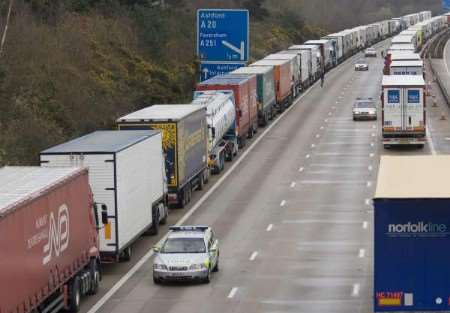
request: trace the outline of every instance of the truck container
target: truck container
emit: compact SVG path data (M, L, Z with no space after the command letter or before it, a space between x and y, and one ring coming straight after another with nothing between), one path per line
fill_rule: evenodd
M447 183L450 176L450 157L446 155L434 156L381 156L377 185L374 201L374 283L373 296L375 312L394 311L423 312L450 311L450 253L448 247L450 243L450 190Z
M316 45L292 45L294 46L290 46L288 50L300 50L309 51L311 60L311 70L313 78L313 82L319 79L321 75L323 66L322 65L322 58L321 54L320 47Z
M395 61L391 62L390 69L390 74L393 75L423 75L423 61L419 60L421 61Z
M421 59L420 55L416 53L412 53L408 51L393 51L390 53L390 57L392 61L420 61Z
M366 26L360 26L355 28L357 31L358 45L358 49L361 50L368 46L367 37L367 31L368 27Z
M397 35L391 39L391 46L398 45L404 45L408 46L413 45L415 49L418 46L417 39L416 35Z
M309 50L284 50L277 53L284 54L297 54L300 58L301 66L300 64L301 86L302 90L304 90L311 85L313 81L312 74L311 55L311 51Z
M257 113L258 108L257 101L256 90L257 88L256 75L251 76L247 75L236 75L229 74L221 76L217 76L201 83L197 85L197 91L212 90L229 90L233 91L234 95L237 120L238 143L240 149L245 146L247 138L252 138L257 129L258 120Z
M388 52L388 53L391 52L398 51L414 53L416 52L416 48L411 44L397 44L389 47Z
M283 112L293 101L293 88L294 90L293 76L291 72L291 66L289 60L260 60L250 65L251 67L266 66L273 66L273 74L275 86L276 101L276 105L279 112Z
M0 256L0 313L59 312L62 308L74 313L79 309L81 296L98 292L100 274L96 211L88 181L88 170L84 168L5 167L0 169L0 248L2 252Z
M182 208L190 201L194 189L202 190L204 185L208 181L209 173L207 161L207 151L208 135L206 117L206 110L201 107L188 104L175 104L171 105L155 105L148 107L142 109L119 118L116 122L120 130L145 130L147 129L160 130L162 134L162 148L164 154L166 179L168 187L168 203Z
M291 64L291 72L293 76L294 87L293 96L294 98L298 96L300 93L302 89L301 84L302 86L301 77L301 64L300 55L296 54L292 54L274 53L276 54L272 54L265 57L264 60L289 60Z
M344 57L344 35L343 35L339 33L333 33L335 34L330 34L321 38L321 39L330 40L331 42L332 47L333 51L332 56L334 66L335 66L343 61Z
M208 126L208 166L212 174L218 174L225 168L225 161L232 161L234 156L238 154L238 145L236 131L236 112L234 104L234 96L232 91L213 91L198 91L194 93L193 105L198 105L206 109L207 122Z
M128 261L132 254L132 245L138 237L146 232L150 234L157 234L159 223L166 221L168 213L166 202L167 188L164 176L164 161L162 151L162 139L159 131L143 130L145 131L98 131L42 151L40 155L41 167L59 167L82 166L89 167L89 181L93 191L94 201L107 204L108 222L99 234L102 262L116 262L120 259Z
M243 74L256 75L257 79L257 89L258 111L258 122L260 126L266 126L269 120L273 119L275 114L276 106L276 101L274 77L273 70L274 72L274 66L255 66L253 67L242 67L232 72L232 74Z
M389 75L383 76L382 85L382 131L383 143L386 149L393 145L415 145L418 147L423 147L426 140L425 97L425 83L422 75Z
M309 45L318 46L320 50L321 56L321 63L325 71L327 71L333 67L333 50L332 43L330 40L324 39L320 39L322 40L310 40L305 42L304 45Z

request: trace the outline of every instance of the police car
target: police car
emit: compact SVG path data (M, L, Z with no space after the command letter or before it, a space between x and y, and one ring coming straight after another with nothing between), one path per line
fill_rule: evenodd
M210 283L211 273L219 271L219 242L215 237L214 233L210 227L206 226L174 226L170 228L168 236L162 245L154 247L155 257L153 263L153 279L155 284L159 284L166 281L198 281Z

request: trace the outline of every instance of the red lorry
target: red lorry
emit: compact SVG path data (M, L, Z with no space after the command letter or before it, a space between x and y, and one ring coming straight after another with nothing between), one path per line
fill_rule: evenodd
M98 217L88 181L88 170L84 168L3 167L0 171L0 313L19 313L38 312L55 313L63 309L72 312L78 311L81 296L96 293L101 279L97 233Z
M230 75L218 76L205 81L197 85L197 91L212 90L229 90L233 91L236 111L236 125L238 137L238 145L240 149L245 146L247 138L251 138L257 130L258 121L257 110L257 86L256 75L252 76L242 75Z

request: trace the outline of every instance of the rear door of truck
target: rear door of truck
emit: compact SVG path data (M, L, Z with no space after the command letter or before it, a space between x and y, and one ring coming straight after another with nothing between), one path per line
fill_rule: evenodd
M404 102L403 110L404 114L403 127L404 130L415 131L424 131L425 124L424 117L424 105L423 88L404 88Z
M403 120L402 116L403 111L402 104L403 97L403 93L401 88L385 88L384 95L383 121L383 130L390 131L402 130L403 126Z

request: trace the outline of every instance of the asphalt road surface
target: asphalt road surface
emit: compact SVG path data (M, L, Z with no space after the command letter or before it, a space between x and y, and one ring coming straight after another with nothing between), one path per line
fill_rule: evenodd
M396 155L433 154L448 150L450 133L449 121L439 120L442 114L448 117L448 108L442 103L437 107L428 107L429 142L423 149L383 149L380 138L380 121L353 122L352 117L352 104L356 97L371 97L379 102L383 62L381 58L368 58L370 68L369 72L354 72L354 64L361 55L353 58L326 75L324 89L317 84L306 93L267 131L262 130L244 152L244 157L223 177L215 177L203 193L196 193L191 206L183 210L172 210L168 224L176 224L187 212L191 214L183 219L184 224L204 224L212 226L220 240L220 272L213 273L211 284L153 285L151 252L128 276L127 271L166 233L167 228L162 229L160 237L144 237L134 247L133 262L106 266L104 279L99 295L84 300L81 312L124 313L141 313L258 312L330 312L339 313L372 312L373 248L373 212L371 200L375 189L379 159L382 154ZM119 286L113 287L124 274Z

